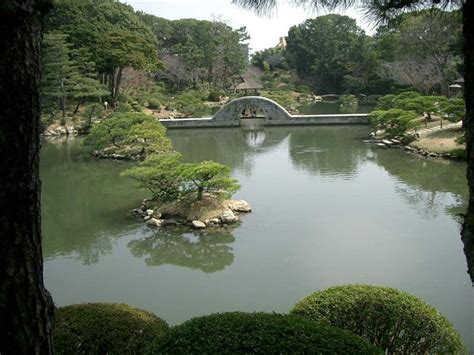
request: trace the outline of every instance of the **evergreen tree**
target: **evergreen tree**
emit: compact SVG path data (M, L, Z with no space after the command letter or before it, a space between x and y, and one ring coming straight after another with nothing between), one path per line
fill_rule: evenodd
M43 66L42 89L44 107L54 107L56 101L62 113L62 117L66 117L66 103L67 98L72 96L73 87L71 79L77 72L73 62L70 60L70 48L66 41L67 35L55 32L44 35L43 44Z
M43 108L55 110L54 109L58 104L63 117L66 117L66 113L67 103L69 99L73 99L77 101L73 114L77 113L81 104L88 98L99 97L108 93L96 78L95 67L95 63L89 59L91 58L89 51L85 48L71 49L67 41L67 35L57 32L52 32L44 35L43 46L43 75L42 84Z
M79 48L71 51L71 58L76 70L74 70L71 76L71 83L72 95L77 101L73 114L78 112L80 105L84 104L87 99L98 98L109 94L109 92L104 85L100 84L97 78L96 66L94 62L92 61L90 51L86 48Z

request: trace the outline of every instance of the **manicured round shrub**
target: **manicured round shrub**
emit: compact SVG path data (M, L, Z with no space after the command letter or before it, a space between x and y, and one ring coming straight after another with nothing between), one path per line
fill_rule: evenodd
M153 109L157 109L158 111L161 107L161 104L159 100L157 99L152 98L148 99L148 108Z
M311 294L296 304L290 313L310 320L324 322L330 325L351 331L390 353L456 353L464 349L461 338L447 319L434 308L418 298L405 292L390 288L367 285L347 285L333 287Z
M56 319L54 333L55 348L58 354L131 354L143 353L155 340L164 336L169 330L167 323L152 313L123 304L91 303L85 304L72 305L56 309L55 315Z
M298 318L293 316L263 313L224 313L195 318L172 329L166 337L158 341L152 349L153 354L171 354L205 353L210 354L231 353L259 353L263 354L272 353L302 353L381 354L381 351L364 340L347 331Z

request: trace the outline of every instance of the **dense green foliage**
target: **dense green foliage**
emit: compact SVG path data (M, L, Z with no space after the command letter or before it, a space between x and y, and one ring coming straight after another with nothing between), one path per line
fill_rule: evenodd
M408 129L417 127L421 123L416 119L419 117L415 112L411 111L406 111L399 109L390 109L388 110L378 110L372 111L368 118L371 125L379 130L383 130L391 137L401 136L406 133Z
M211 161L204 161L197 164L183 164L180 175L186 183L186 190L196 192L198 201L202 199L203 193L231 195L241 187L238 183L230 174L230 168L224 165Z
M457 353L463 351L463 345L460 337L448 320L435 309L418 298L407 293L391 288L366 285L347 285L334 287L311 294L296 304L290 313L309 320L322 322L354 332L389 353L400 353L404 354L415 353L436 353L440 354Z
M141 113L126 112L124 113L115 113L98 123L93 125L88 135L84 141L84 144L95 150L108 150L130 149L143 155L154 153L168 152L171 148L171 143L166 136L166 128L158 121L154 117Z
M421 123L419 119L423 114L430 115L438 115L441 119L446 118L452 122L456 122L464 118L465 112L464 100L457 98L449 99L444 96L427 96L411 91L407 91L397 95L391 94L379 98L376 110L369 115L369 121L375 128L384 130L391 136L401 136L409 129L415 127Z
M43 40L42 55L42 65L43 69L42 84L42 98L43 109L54 114L54 110L60 109L64 118L66 114L67 99L71 99L75 101L76 106L73 113L76 113L80 105L90 98L97 98L108 93L104 86L99 83L94 72L95 68L95 64L90 61L90 53L84 48L72 50L67 42L67 35L57 32L50 32L45 35Z
M426 94L438 93L447 94L449 82L459 77L459 67L461 63L461 45L462 19L459 11L448 12L436 9L415 11L402 15L385 25L378 28L375 36L379 55L381 60L384 64L384 71L386 76Z
M289 58L290 66L296 70L300 78L304 78L318 93L341 93L349 90L354 92L361 91L370 91L377 79L376 71L377 63L372 52L372 45L371 40L357 24L355 20L345 16L333 14L306 20L303 24L290 28L288 35L287 57Z
M151 192L153 197L163 202L175 200L182 196L182 179L180 175L180 168L182 164L182 158L181 153L171 152L157 155L151 155L137 166L125 171L122 175L133 179L138 182L138 188L146 188Z
M58 354L92 354L96 355L107 354L137 354L142 353L148 348L149 344L164 336L168 331L167 323L152 313L122 304L91 303L74 305L58 308L55 313L56 322L54 331L55 349Z
M189 194L195 194L198 201L201 200L204 193L220 196L227 196L238 190L240 186L237 181L231 177L229 168L221 164L211 161L205 161L195 164L187 163L183 163L181 154L174 152L163 154L152 154L138 166L126 170L122 175L132 178L138 182L138 187L146 188L152 193L153 197L162 202L175 200Z
M191 85L195 86L201 83L207 83L217 87L226 88L230 85L232 77L241 74L247 65L248 49L246 42L249 38L244 27L234 30L229 26L221 22L190 19L175 20L173 21L147 14L139 13L144 22L152 29L158 41L164 64L164 69L158 73L158 77L166 81L172 89L182 89Z
M284 71L288 73L297 72L298 80L293 81L295 87L302 83L309 85L316 94L336 93L349 93L382 94L411 88L426 94L434 93L447 95L449 83L460 76L462 69L462 61L460 55L461 31L461 17L459 11L450 12L435 9L415 11L393 18L389 23L378 27L375 37L367 36L354 20L346 16L332 14L309 19L289 30L286 49L280 47L270 48L257 52L252 57L252 64L265 72L273 72Z
M331 354L335 353L348 354L380 354L381 351L350 333L336 328L311 322L286 315L259 313L248 313L232 312L195 318L172 329L167 337L158 342L151 353L214 353L258 353L263 354L286 353L312 353Z
M268 48L264 50L255 52L252 56L251 63L262 70L267 71L274 71L278 69L287 70L289 69L289 67L286 56L286 52L284 48L280 47L276 47L274 48Z
M101 0L92 2L86 1L71 1L65 0L56 2L52 10L47 16L45 25L46 32L55 31L68 35L67 40L73 49L84 49L91 53L91 62L95 63L97 74L103 83L108 85L112 98L112 103L116 102L121 86L123 70L127 67L138 69L154 70L158 65L157 46L157 41L150 29L141 20L135 13L132 7L113 0Z

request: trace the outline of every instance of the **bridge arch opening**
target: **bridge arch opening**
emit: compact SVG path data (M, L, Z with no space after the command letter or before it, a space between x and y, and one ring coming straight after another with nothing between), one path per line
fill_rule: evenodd
M265 117L265 113L263 109L259 107L246 107L241 111L240 115L240 119L264 119Z
M235 99L223 106L213 117L213 121L238 121L242 119L261 118L265 121L271 120L280 121L285 121L292 118L291 117L288 112L281 106L277 103L267 98L256 96L249 96Z

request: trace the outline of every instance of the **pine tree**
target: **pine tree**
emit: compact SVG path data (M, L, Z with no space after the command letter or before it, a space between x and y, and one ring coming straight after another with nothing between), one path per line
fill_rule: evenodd
M50 32L44 36L43 45L43 77L42 84L43 104L44 108L54 108L58 104L63 116L66 117L66 104L69 99L73 99L77 101L73 114L78 112L80 105L84 104L87 99L100 97L109 93L104 86L100 84L96 77L95 63L90 59L92 54L85 48L71 49L67 41L67 35L57 32Z
M71 84L72 96L78 101L72 114L76 114L82 104L84 104L87 99L98 98L109 94L104 85L100 84L97 78L96 65L91 59L92 56L88 49L84 48L80 48L71 51L71 59L75 69L70 78Z
M55 108L55 102L58 102L63 117L66 117L66 99L71 96L73 88L71 84L71 79L77 72L70 58L70 48L66 41L67 35L56 32L45 34L43 41L43 70L42 85L43 107Z

